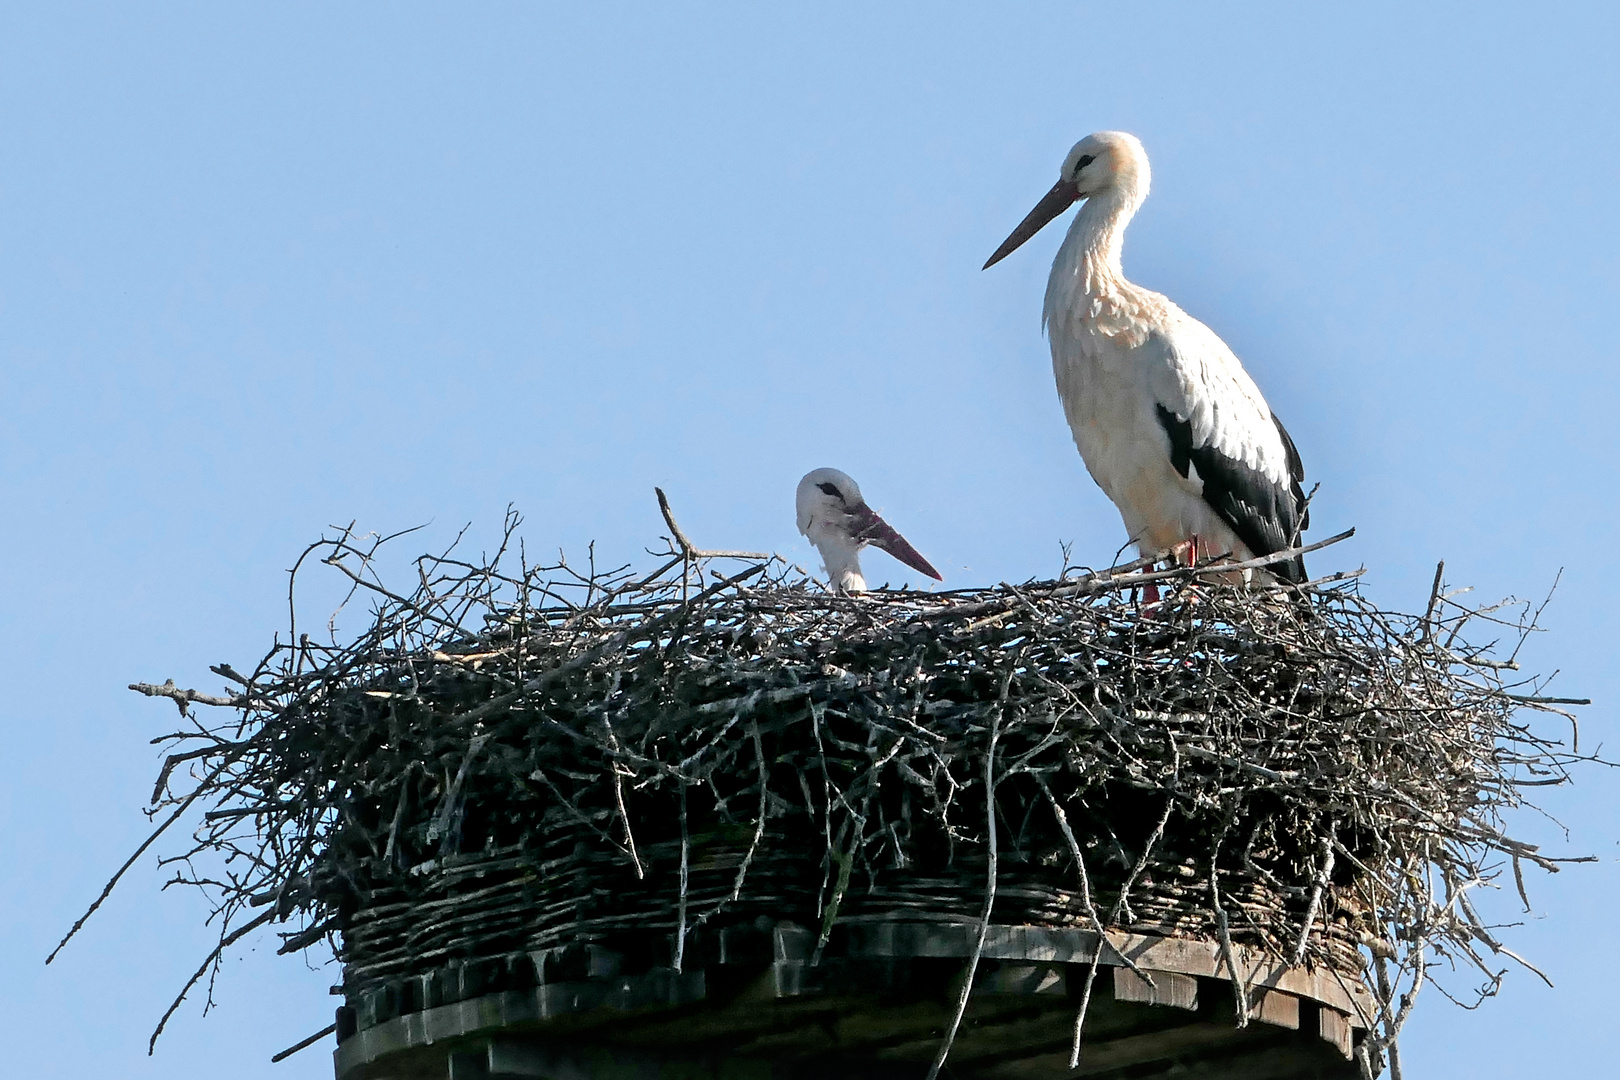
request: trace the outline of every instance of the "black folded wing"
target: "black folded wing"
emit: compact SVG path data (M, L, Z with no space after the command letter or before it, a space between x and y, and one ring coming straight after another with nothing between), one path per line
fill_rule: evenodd
M1302 484L1304 468L1290 435L1273 413L1272 417L1285 449L1288 475L1273 477L1222 452L1212 445L1194 445L1191 422L1162 405L1156 405L1158 418L1170 441L1172 466L1186 479L1191 468L1202 482L1202 497L1256 557L1296 547L1300 533L1308 523ZM1302 556L1271 565L1269 569L1285 582L1300 583L1307 580Z

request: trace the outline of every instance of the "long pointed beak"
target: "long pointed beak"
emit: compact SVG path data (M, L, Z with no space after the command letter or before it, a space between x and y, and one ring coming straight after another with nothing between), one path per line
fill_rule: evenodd
M987 269L1004 258L1023 244L1054 218L1076 202L1079 197L1077 185L1071 180L1060 180L1046 194L1007 238L984 265L983 269Z
M943 577L916 549L874 511L863 505L850 511L855 520L852 534L855 538L879 548L913 569L942 582Z

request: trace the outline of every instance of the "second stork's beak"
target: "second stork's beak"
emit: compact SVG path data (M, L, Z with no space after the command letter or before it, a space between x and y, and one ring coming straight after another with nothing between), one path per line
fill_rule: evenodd
M864 504L849 511L854 520L852 534L855 538L879 548L913 569L942 582L942 575L907 541L875 512Z
M1004 258L1023 244L1054 218L1076 202L1079 197L1078 185L1073 180L1059 180L1013 231L983 266L987 269Z

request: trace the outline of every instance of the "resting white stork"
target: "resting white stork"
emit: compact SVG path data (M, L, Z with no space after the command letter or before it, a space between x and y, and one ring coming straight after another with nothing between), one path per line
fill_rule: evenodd
M1043 322L1049 338L1058 391L1078 449L1091 475L1119 509L1131 539L1143 554L1185 546L1190 558L1228 553L1240 561L1293 547L1307 523L1302 462L1292 440L1234 354L1216 334L1161 294L1134 285L1122 275L1121 252L1125 227L1148 195L1150 171L1140 140L1123 132L1100 132L1082 139L1067 155L1056 184L988 260L985 269L1003 259L1073 203L1084 200L1054 261L1045 297ZM1306 580L1302 557L1271 566L1276 577L1295 583Z
M837 469L821 468L806 474L799 483L796 494L797 527L821 553L832 589L846 594L866 591L866 583L859 564L859 550L869 544L880 548L912 568L937 580L943 578L905 539L866 504L855 481Z

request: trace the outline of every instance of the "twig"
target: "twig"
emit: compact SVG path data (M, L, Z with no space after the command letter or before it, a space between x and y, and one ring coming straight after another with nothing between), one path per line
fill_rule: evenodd
M763 838L769 811L768 769L757 724L752 724L749 730L754 747L759 773L760 796L756 819L756 827L748 849L740 863L730 898L734 902L739 899L748 869Z
M1426 610L1422 622L1422 633L1421 640L1426 643L1432 639L1435 626L1434 621L1435 613L1441 599L1442 582L1445 563L1442 559L1437 565Z
M1225 908L1220 898L1217 868L1212 863L1209 881L1212 908L1214 912L1222 959L1227 968L1233 988L1237 1013L1236 1023L1239 1028L1246 1027L1249 1021L1251 1009L1246 975L1238 966L1229 929L1229 923Z
M191 703L233 708L245 706L251 700L245 695L234 695L227 697L205 694L194 690L178 688L170 678L163 684L137 683L128 685L128 689L135 691L150 697L164 697L175 701L184 713L184 706Z
M678 922L673 965L675 972L679 975L683 970L687 925L687 914L689 879L689 842L686 787L683 783L679 788L680 853L678 911Z
M148 1055L152 1055L155 1050L155 1044L164 1029L168 1020L180 1006L192 987L197 984L226 949L247 934L270 921L276 914L273 909L263 913L237 929L223 936L182 988L160 1019L149 1040Z
M225 762L220 763L198 787L182 801L164 822L154 830L147 837L111 877L98 896L78 919L44 961L48 966L109 896L125 872L197 801L205 795L214 793L209 785L235 760L228 757Z
M1128 910L1128 897L1135 882L1147 865L1155 848L1162 836L1175 804L1174 797L1168 796L1159 819L1145 844L1141 855L1122 884L1117 898L1106 920L1106 925L1115 925L1121 913ZM1084 1021L1093 986L1107 940L1106 933L1102 933L1088 970L1080 1007L1077 1012L1072 1034L1069 1069L1079 1068ZM1145 972L1138 971L1150 987L1155 985L1152 977Z
M655 487L655 491L662 514L684 556L691 559L726 558L753 559L772 559L771 553L719 550L703 550L695 547L679 527L674 518L666 496L661 488Z
M334 1023L272 1056L271 1063L278 1063L290 1057L304 1049L335 1033L338 1026Z
M1291 967L1298 967L1303 963L1309 942L1310 933L1315 921L1322 895L1331 878L1335 862L1334 842L1337 834L1337 820L1330 823L1327 833L1323 835L1320 845L1320 868L1313 883L1311 892L1290 964Z
M1001 719L1013 673L1022 658L1021 652L1003 677L999 698L999 707L992 713L989 737L984 760L984 782L986 807L986 880L984 901L974 946L963 974L963 981L951 1023L927 1074L927 1080L936 1080L952 1048L965 1013L988 932L997 889L998 861L995 794L996 784L994 764Z

